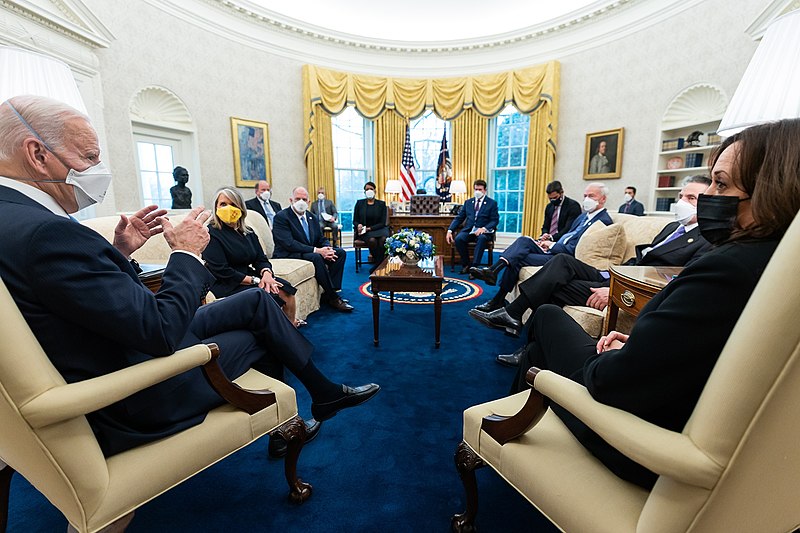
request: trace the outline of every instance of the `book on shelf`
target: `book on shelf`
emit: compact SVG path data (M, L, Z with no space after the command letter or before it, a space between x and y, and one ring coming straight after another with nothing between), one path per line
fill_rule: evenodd
M707 141L707 145L715 145L720 144L722 140L720 136L715 132L708 132L706 137Z
M679 138L677 139L670 139L662 140L662 151L668 151L681 149L684 147L685 139L683 138Z
M686 154L685 161L685 168L693 168L702 166L704 153L690 153Z
M673 175L659 175L658 178L658 188L672 187L676 186L675 185L675 181L676 177Z
M672 204L676 202L676 198L656 198L656 211L660 211L669 212Z

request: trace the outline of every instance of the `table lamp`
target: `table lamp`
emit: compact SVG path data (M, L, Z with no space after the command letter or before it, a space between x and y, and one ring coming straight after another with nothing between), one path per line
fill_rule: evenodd
M450 186L449 190L452 195L456 195L465 194L467 191L466 182L459 180L452 180Z
M79 92L78 87L72 72L67 64L54 58L34 52L6 46L0 46L0 103L14 96L28 94L49 97L65 103L86 114L86 108Z
M773 21L765 33L739 84L717 131L720 136L727 137L756 124L783 119L800 117L800 36L800 10L794 10Z
M399 195L402 191L402 185L400 180L391 180L391 179L386 181L385 193L394 195L391 204L392 209L396 211L398 207L399 203Z

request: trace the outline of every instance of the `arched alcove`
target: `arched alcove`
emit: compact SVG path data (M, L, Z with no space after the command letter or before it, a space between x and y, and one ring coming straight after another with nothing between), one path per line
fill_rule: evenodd
M676 129L689 125L720 120L724 113L728 103L728 97L722 89L714 85L706 83L699 83L685 89L675 96L667 107L662 120L662 130Z

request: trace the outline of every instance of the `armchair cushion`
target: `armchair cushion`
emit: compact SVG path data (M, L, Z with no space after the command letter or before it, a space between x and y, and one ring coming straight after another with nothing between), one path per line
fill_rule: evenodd
M608 226L601 224L591 224L577 244L575 255L584 262L600 270L608 270L610 266L622 263L626 247L626 232L623 224L612 224Z

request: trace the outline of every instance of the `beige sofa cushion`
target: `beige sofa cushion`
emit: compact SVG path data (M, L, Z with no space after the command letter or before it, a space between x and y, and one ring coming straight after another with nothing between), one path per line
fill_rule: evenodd
M585 263L590 265L600 270L608 270L611 265L621 264L626 248L626 232L623 224L613 224L606 226L602 224L592 224L586 231L578 243L575 252L575 256Z

